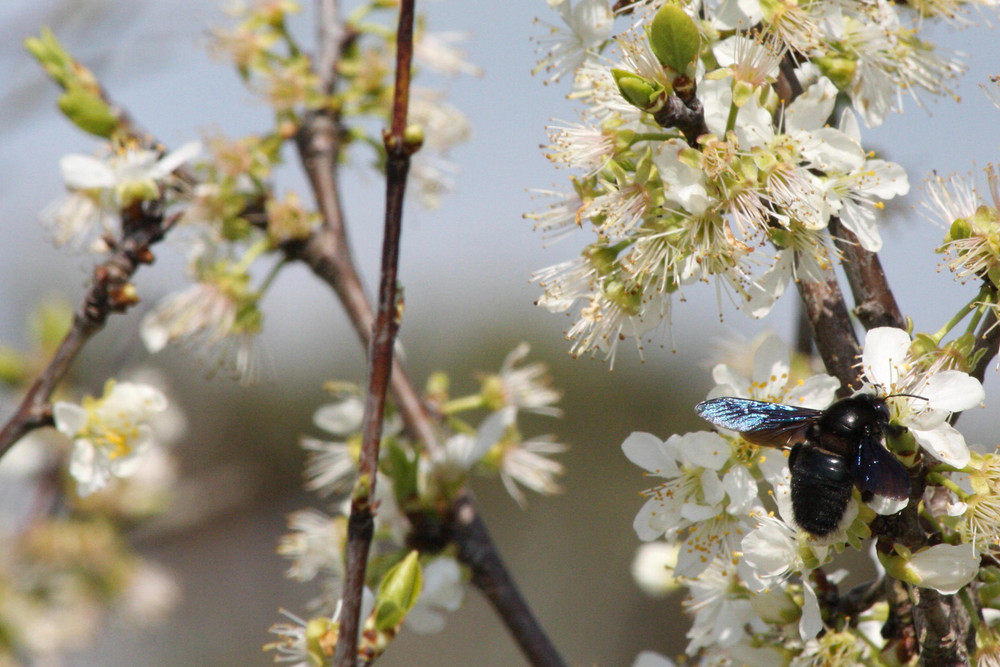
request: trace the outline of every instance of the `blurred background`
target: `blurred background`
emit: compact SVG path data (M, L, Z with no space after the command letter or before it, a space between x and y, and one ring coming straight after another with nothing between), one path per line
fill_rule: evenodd
M435 212L411 204L404 220L401 274L408 306L401 333L411 373L420 386L432 370L447 370L457 395L475 388L475 371L493 371L520 340L532 344L531 360L545 360L564 395L564 420L537 420L530 433L554 432L573 448L560 459L567 467L563 496L530 499L529 511L520 511L495 480L474 487L493 536L540 620L571 665L624 665L645 648L673 656L683 651L688 620L679 613L680 594L653 600L638 591L628 571L638 543L631 526L646 479L621 453L620 444L631 431L647 430L661 437L702 427L690 408L710 388L711 351L728 340L748 340L767 328L793 339L794 301L786 297L765 322L749 321L717 301L714 286L692 286L675 306L672 335L646 345L641 359L630 341L621 346L613 373L601 359L570 359L563 333L571 321L532 306L540 291L529 280L532 272L577 255L580 244L572 240L547 247L521 215L537 208L528 189L565 186L567 174L553 170L540 149L548 121L576 119L564 85L547 85L530 74L538 56L530 38L546 30L532 20L556 21L544 3L418 2L432 31L468 31L467 55L485 74L449 83L450 102L470 116L474 136L451 155L458 165L457 188ZM266 665L274 658L260 649L281 608L300 613L313 590L283 577L288 563L274 553L289 511L323 503L302 493L300 434L320 435L310 421L315 408L328 400L320 385L330 379L364 380L363 354L332 294L301 267L284 272L265 300L265 348L273 369L271 381L248 389L224 379L207 379L192 357L171 350L149 359L135 335L144 307L113 319L107 330L85 349L76 374L80 385L97 393L108 375L141 365L163 370L173 399L185 413L189 430L175 449L184 475L169 515L133 536L138 549L173 572L182 587L183 600L166 625L140 631L114 620L93 649L66 657L67 665ZM54 249L36 216L63 192L57 162L64 153L93 151L97 144L71 127L54 108L57 92L20 45L44 25L97 74L112 96L160 139L175 147L218 127L231 137L268 128L270 111L252 100L230 68L206 55L207 27L225 23L219 3L205 0L8 0L0 5L0 146L0 285L0 339L11 345L25 345L25 320L34 304L55 294L77 307L90 274L92 259ZM940 272L933 250L944 233L918 215L919 182L932 170L947 174L981 168L998 154L1000 114L975 87L997 71L995 35L985 27L935 29L931 40L972 54L960 100L932 100L924 110L908 99L905 113L866 133L868 145L908 169L912 194L893 208L882 259L905 314L912 316L918 330L935 330L974 293ZM418 636L404 631L384 658L385 665L513 665L524 660L482 598L472 590L440 635ZM376 283L383 210L383 183L372 171L345 172L349 233L369 286ZM184 285L183 256L168 242L136 280L145 305ZM996 377L988 377L986 409L964 415L960 424L970 443L997 444L986 433L996 429ZM276 188L307 192L294 160L289 161ZM306 40L312 33L312 6L292 24Z

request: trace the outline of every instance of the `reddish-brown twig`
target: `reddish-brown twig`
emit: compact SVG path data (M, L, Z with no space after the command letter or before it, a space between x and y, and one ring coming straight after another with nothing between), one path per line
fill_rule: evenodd
M33 429L51 424L51 408L49 400L56 387L69 371L75 358L92 336L102 329L110 313L123 312L138 301L128 288L131 278L140 265L154 261L149 246L161 239L176 217L164 220L158 204L137 202L123 212L123 238L115 244L108 258L94 269L92 283L79 310L75 314L70 330L59 345L51 361L31 386L14 414L0 431L0 456L7 452L18 440Z
M400 304L397 300L397 275L404 195L411 154L416 148L405 141L413 44L414 0L401 0L399 12L399 20L396 38L396 71L391 126L383 138L386 151L386 206L378 307L369 355L369 382L366 398L358 481L352 493L345 557L345 570L338 640L333 663L338 667L351 667L356 664L359 617L367 563L374 527L373 500L375 496L380 439L387 391L394 358L394 345L401 315Z

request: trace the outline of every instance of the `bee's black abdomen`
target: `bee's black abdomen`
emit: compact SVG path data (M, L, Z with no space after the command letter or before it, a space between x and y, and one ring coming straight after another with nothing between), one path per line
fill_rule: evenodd
M791 477L791 496L794 518L801 528L817 536L823 536L835 531L841 522L851 497L853 484L847 462L843 457L831 454L812 446L795 445L790 459Z

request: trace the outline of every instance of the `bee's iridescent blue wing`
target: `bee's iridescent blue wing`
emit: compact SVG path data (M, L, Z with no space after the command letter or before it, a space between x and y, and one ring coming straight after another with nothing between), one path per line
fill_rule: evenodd
M723 397L702 402L694 407L697 414L715 426L739 432L746 440L759 445L778 447L789 446L805 441L806 431L821 415L822 411L810 408L731 397Z
M909 475L906 469L898 459L881 444L879 437L865 436L859 443L856 457L849 458L852 475L860 491L869 491L878 495L898 500L908 498L910 489Z

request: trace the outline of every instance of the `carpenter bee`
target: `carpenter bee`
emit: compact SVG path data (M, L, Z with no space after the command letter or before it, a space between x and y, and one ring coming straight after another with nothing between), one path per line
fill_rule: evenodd
M884 447L885 434L891 430L889 408L884 398L863 393L837 401L823 410L731 397L712 399L699 403L695 408L697 414L718 427L736 431L753 444L775 447L792 447L788 463L791 474L791 499L794 518L801 528L816 536L825 536L836 530L842 520L851 496L852 483L861 491L898 500L908 498L910 488L908 472L898 459Z

